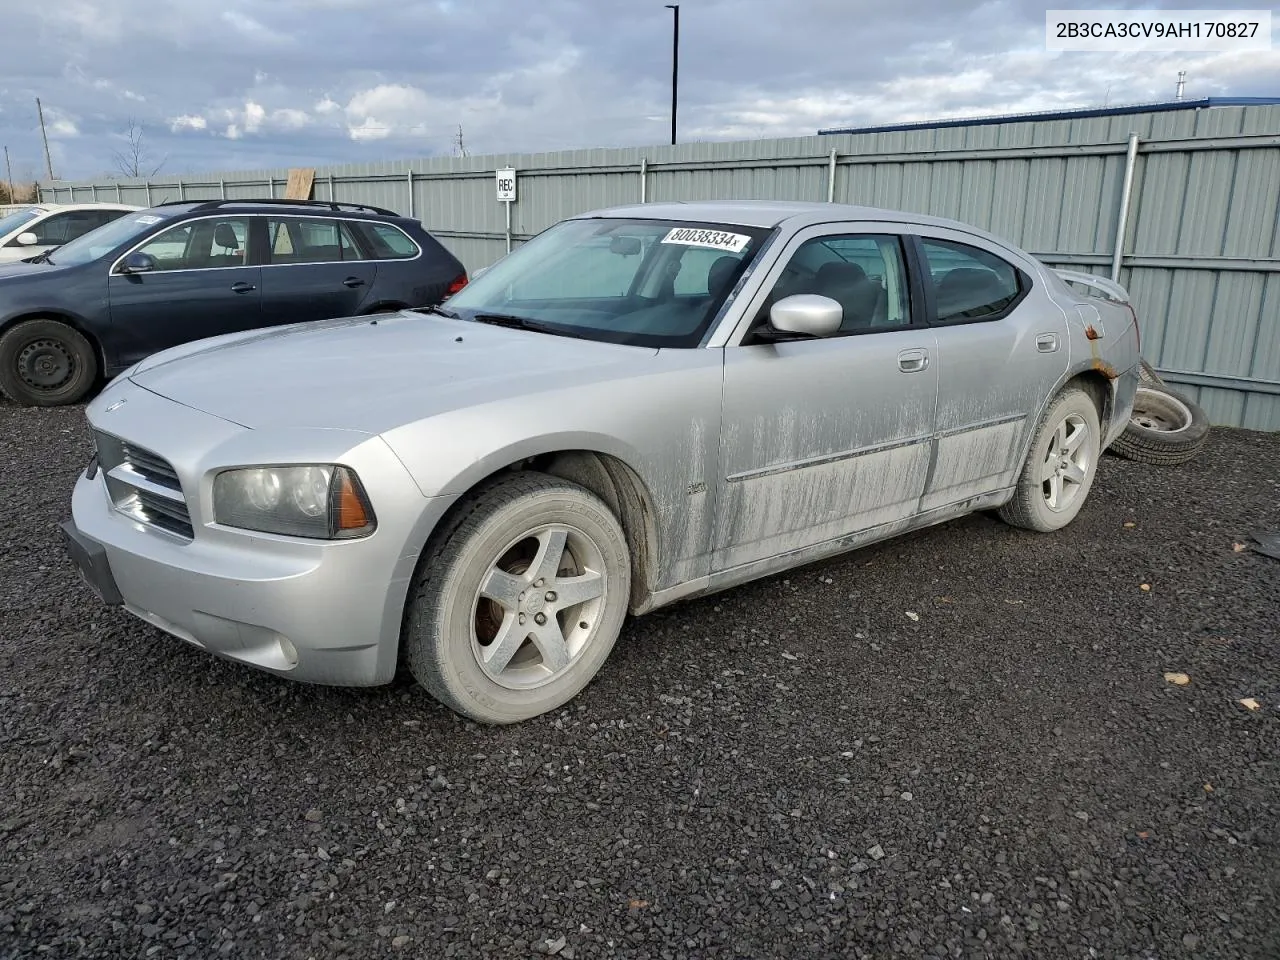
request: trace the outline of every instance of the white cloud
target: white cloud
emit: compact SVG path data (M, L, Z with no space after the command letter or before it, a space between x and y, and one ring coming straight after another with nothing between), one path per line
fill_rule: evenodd
M273 128L288 131L301 129L309 124L312 119L309 114L302 110L287 108L274 110L270 116L270 123Z
M240 139L241 133L238 125L233 123L227 126L225 130L224 135L227 139L234 140Z
M341 111L342 107L339 103L327 96L315 104L314 109L317 114L326 115Z
M258 133L266 116L266 110L260 105L252 101L247 101L244 106L243 113L243 125L246 133Z
M205 117L197 115L182 115L170 118L169 125L171 132L178 133L187 130L198 131L202 131L206 130L208 125Z
M438 109L429 96L419 88L402 84L384 84L360 92L351 97L345 108L350 138L357 141L383 139L392 136L420 135L428 129L428 120Z

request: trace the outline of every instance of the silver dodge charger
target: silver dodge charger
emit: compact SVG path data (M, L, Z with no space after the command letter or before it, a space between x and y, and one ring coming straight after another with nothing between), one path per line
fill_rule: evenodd
M1127 424L1138 379L1138 322L1122 287L1102 278L1053 270L1012 245L960 222L847 205L747 201L643 204L593 212L560 222L502 259L439 307L239 333L184 345L149 357L114 380L86 409L97 451L76 483L64 536L70 554L98 597L203 650L295 680L366 686L390 682L400 663L440 702L482 723L516 722L562 706L600 671L627 618L985 508L1017 527L1053 532L1077 516L1090 490L1102 452Z

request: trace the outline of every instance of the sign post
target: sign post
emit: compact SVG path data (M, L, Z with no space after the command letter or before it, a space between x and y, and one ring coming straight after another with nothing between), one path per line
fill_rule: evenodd
M516 200L516 190L517 178L516 171L510 167L496 170L495 177L496 199L505 205L505 238L506 252L510 254L512 246L511 206Z

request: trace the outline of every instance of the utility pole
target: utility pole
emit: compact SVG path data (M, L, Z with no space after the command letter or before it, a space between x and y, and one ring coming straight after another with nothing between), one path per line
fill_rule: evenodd
M672 73L671 137L671 144L675 145L677 141L677 110L679 34L679 4L667 4L666 7L673 10L674 15L673 36Z
M464 144L463 135L463 130L462 125L458 125L458 132L454 140L454 145L461 157L467 157L468 155Z
M1186 71L1181 69L1178 74L1178 80L1176 90L1176 100L1180 101L1184 99L1184 91Z
M9 204L17 204L12 175L8 148L6 144L4 151L8 190Z
M45 126L40 98L36 97L36 101L44 148L48 176L51 181L55 179L53 171Z

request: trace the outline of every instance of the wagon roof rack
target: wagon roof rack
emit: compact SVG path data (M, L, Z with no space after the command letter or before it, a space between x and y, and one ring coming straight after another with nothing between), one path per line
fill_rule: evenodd
M151 205L155 207L173 206L195 203L192 211L198 211L216 209L223 206L251 204L256 205L297 206L328 209L333 211L350 210L360 210L387 216L397 217L401 215L385 208L363 204L328 201L272 198L252 198L234 199L228 198L203 201L181 200L168 201Z

